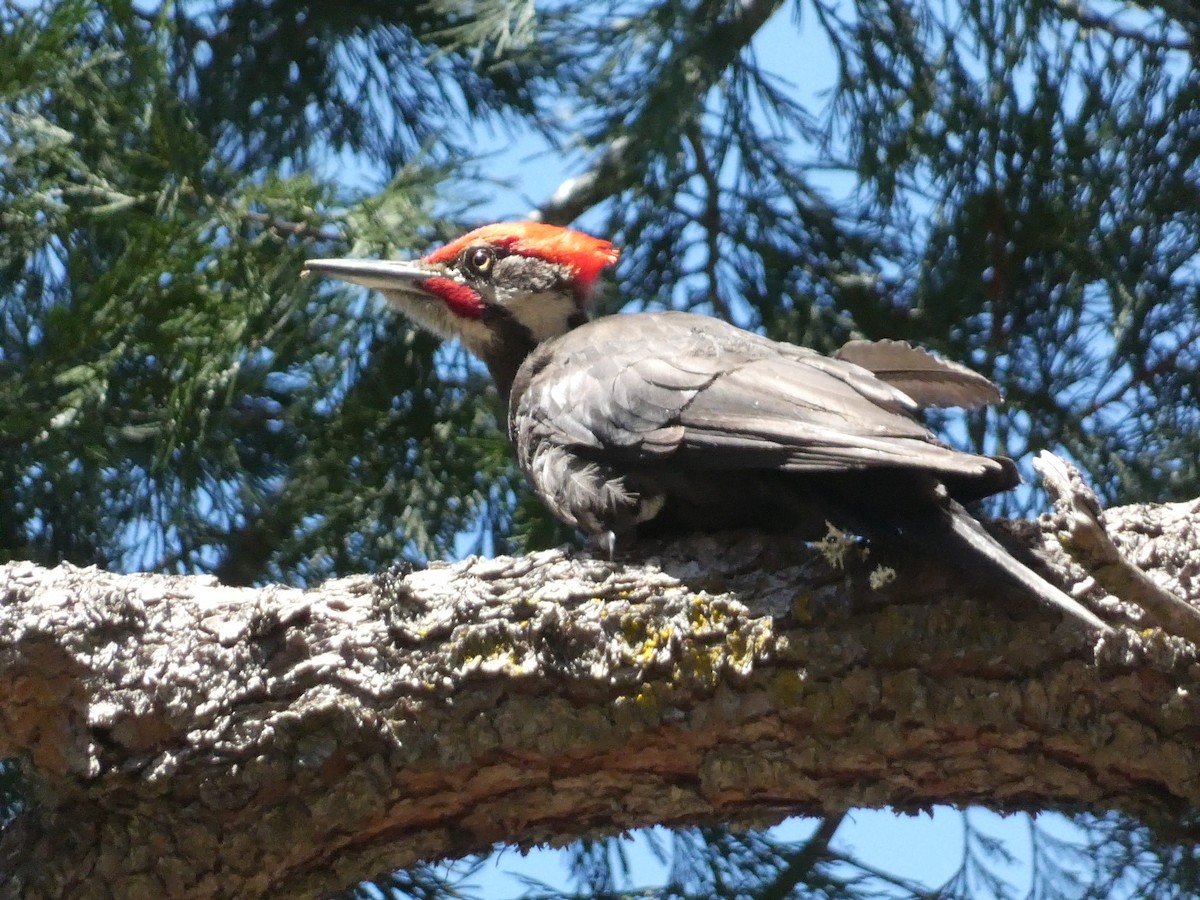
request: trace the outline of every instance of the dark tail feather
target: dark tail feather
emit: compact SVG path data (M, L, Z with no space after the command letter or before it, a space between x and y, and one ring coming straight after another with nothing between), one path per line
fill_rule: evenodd
M1055 607L1101 633L1112 633L1111 627L1064 592L1042 578L1015 558L983 528L981 524L957 502L951 500L945 510L944 522L951 538L971 561L984 562L994 571L1028 590L1043 602ZM927 533L929 538L936 539L933 534Z

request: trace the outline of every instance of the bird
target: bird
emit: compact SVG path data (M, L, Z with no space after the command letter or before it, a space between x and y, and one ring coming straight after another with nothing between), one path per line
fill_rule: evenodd
M375 289L413 323L444 338L456 338L486 366L508 412L508 433L520 467L550 512L612 552L640 536L755 528L791 532L813 541L832 524L870 539L918 546L958 561L961 567L1008 580L1100 634L1113 630L1103 620L1012 556L963 505L1014 488L1021 480L1013 460L957 450L940 440L918 419L922 408L976 407L1001 401L1000 391L982 374L902 341L852 341L831 355L759 335L713 317L682 311L645 311L592 318L589 314L598 277L620 257L613 243L575 230L538 222L504 222L479 227L414 261L347 258L307 260L305 270Z

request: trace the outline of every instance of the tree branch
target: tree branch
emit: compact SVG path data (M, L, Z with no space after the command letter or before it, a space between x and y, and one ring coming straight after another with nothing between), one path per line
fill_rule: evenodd
M787 539L745 534L651 546L642 557L610 564L557 551L334 581L312 590L229 588L209 578L114 575L64 566L51 571L23 562L0 567L0 754L17 759L32 785L28 805L0 839L0 890L23 896L312 896L412 863L488 850L496 842L528 846L660 823L767 824L795 814L835 817L851 807L923 808L934 803L983 804L996 808L1118 809L1151 820L1178 821L1200 801L1200 711L1190 690L1196 648L1177 638L1127 629L1095 646L1086 633L1021 595L946 572L936 560L848 555L847 571L833 569L820 552ZM1200 556L1198 519L1164 507L1138 507L1134 516L1110 510L1117 541L1194 603ZM1034 549L1054 551L1054 541L1028 522L1008 530ZM1126 610L1094 587L1085 599L1113 618ZM870 587L873 568L890 565L898 576L881 590ZM1059 553L1045 574L1060 581L1076 570Z
M1195 644L1200 644L1200 609L1157 584L1143 571L1122 555L1107 533L1098 496L1084 483L1081 472L1061 459L1043 450L1034 464L1055 503L1055 521L1062 546L1104 589L1143 610L1156 625ZM1179 504L1179 517L1188 517L1200 512L1200 503Z
M1084 28L1103 31L1117 38L1129 40L1150 48L1163 50L1192 52L1195 48L1195 42L1189 38L1172 39L1156 37L1141 30L1123 25L1114 17L1105 16L1086 6L1079 0L1055 0L1056 9L1066 17L1075 21ZM1145 15L1145 8L1139 4L1139 10Z
M263 226L282 235L300 237L311 237L315 240L328 243L345 242L347 237L335 228L315 226L310 223L301 221L290 221L281 217L254 211L247 211L243 214L247 220Z
M822 818L815 832L801 845L783 860L783 867L776 877L757 893L757 900L786 900L800 886L811 880L812 871L818 863L831 857L830 844L846 816L844 812Z
M529 214L532 220L563 226L567 226L588 210L632 185L634 168L628 161L629 140L620 136L604 149L597 162L587 173L566 179L558 186L547 201Z
M691 109L699 104L717 80L751 42L755 35L782 5L782 0L740 0L730 15L722 18L704 31L673 47L671 56L658 70L659 78L643 92L641 107L622 135L604 148L593 168L587 172L564 181L544 204L529 214L533 220L566 226L593 207L633 186L640 180L643 163L641 150L657 146L655 141L646 141L643 131L657 132L663 129L662 105ZM679 84L687 84L688 92L680 93Z

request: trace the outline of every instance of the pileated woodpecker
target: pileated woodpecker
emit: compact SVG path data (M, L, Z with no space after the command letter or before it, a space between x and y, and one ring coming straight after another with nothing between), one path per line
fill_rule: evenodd
M608 544L642 530L720 530L744 526L794 529L809 539L824 533L828 519L868 536L915 541L987 572L1002 575L1100 632L1112 630L1103 621L1009 555L960 504L1014 487L1020 480L1012 460L957 451L945 445L913 417L921 407L976 406L1001 399L993 384L976 373L900 342L851 342L833 357L764 338L710 317L680 312L637 313L588 320L587 310L597 276L619 256L612 244L578 232L535 222L485 225L414 262L331 259L309 260L306 269L377 289L415 323L443 337L455 337L486 364L509 410L508 428L520 465L543 501L559 519Z

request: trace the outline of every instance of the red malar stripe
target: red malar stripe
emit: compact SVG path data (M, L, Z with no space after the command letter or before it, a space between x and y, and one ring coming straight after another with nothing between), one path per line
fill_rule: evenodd
M422 287L426 290L442 299L454 314L464 318L477 319L482 315L485 307L480 295L468 286L449 278L439 277L432 277L422 281Z

